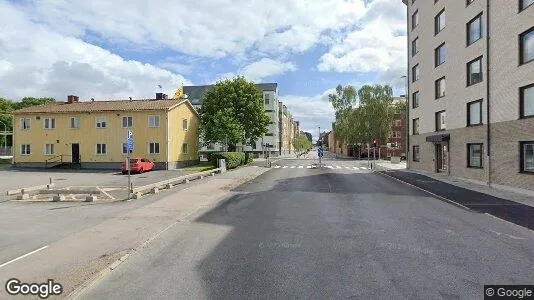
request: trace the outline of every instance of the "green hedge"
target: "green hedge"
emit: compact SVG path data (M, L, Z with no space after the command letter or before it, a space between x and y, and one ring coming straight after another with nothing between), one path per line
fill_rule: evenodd
M219 153L212 153L210 159L214 166L217 166L218 159L225 159L226 161L226 165L227 169L233 169L241 165L244 165L246 161L245 153L243 152L223 152Z

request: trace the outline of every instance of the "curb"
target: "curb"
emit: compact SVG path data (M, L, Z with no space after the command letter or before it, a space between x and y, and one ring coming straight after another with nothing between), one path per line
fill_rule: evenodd
M376 173L386 177L390 179L392 179L409 186L415 188L436 198L463 209L473 212L474 211L467 207L452 200L436 194L424 189L407 182L389 175L385 174L384 171L377 171Z

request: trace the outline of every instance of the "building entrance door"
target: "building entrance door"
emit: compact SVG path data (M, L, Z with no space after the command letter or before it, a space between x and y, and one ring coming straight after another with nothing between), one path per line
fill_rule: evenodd
M448 169L448 148L447 143L436 143L435 145L436 149L435 152L436 172L439 173L446 173Z

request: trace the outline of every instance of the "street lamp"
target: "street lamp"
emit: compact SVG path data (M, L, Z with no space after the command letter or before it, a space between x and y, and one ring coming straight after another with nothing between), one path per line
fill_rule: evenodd
M406 168L409 169L410 160L409 149L409 136L410 128L409 107L409 85L408 76L406 75L402 75L401 78L405 79L405 88L406 110L405 114L406 122L406 130L405 137L406 139L405 144L406 164Z

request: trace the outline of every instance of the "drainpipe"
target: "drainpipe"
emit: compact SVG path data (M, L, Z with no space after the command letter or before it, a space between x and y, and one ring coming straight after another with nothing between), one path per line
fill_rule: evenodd
M488 160L487 158L488 164L487 162L488 168L488 186L492 186L491 175L491 134L490 111L490 51L490 5L490 0L486 0L486 13L487 11L486 18L486 66L487 70L486 74L487 78L486 87L486 101L487 105L486 109L487 127L487 154Z

